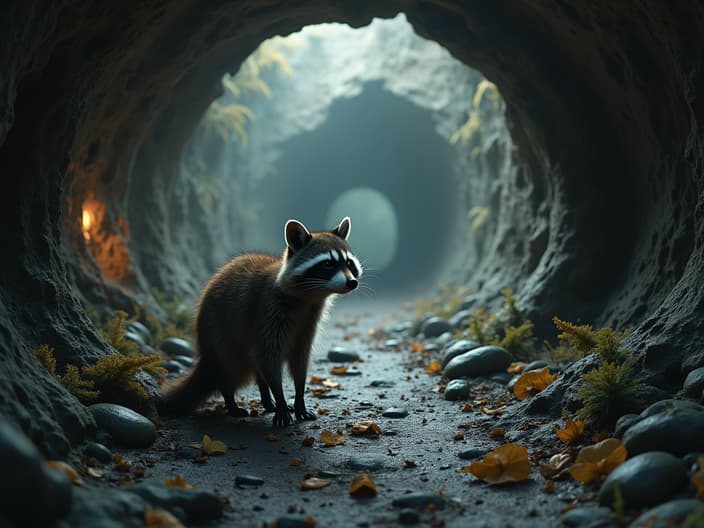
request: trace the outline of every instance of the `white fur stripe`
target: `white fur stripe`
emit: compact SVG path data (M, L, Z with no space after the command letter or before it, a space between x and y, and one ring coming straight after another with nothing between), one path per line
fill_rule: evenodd
M356 256L351 253L347 253L347 259L351 260L354 263L358 270L358 277L362 276L363 269L362 265L356 257Z
M291 271L291 275L301 275L311 268L320 263L331 258L331 254L325 253L316 256L303 262L297 266Z

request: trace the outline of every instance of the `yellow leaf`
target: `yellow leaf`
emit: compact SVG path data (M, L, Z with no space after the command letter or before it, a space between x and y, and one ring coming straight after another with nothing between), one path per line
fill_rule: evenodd
M691 480L693 485L697 491L700 499L704 500L704 456L698 457L698 462L699 470L693 474Z
M187 482L181 475L177 475L173 478L164 480L167 487L171 488L190 489L194 489L196 486Z
M186 528L177 518L167 511L161 508L150 508L148 505L145 510L144 526L151 528Z
M496 408L492 409L486 407L482 405L481 407L480 405L480 412L486 415L492 416L494 415L498 415L504 413L506 409L506 405L502 405Z
M317 388L313 388L311 391L314 397L318 397L318 398L323 396L330 392L331 389L327 387L321 387Z
M425 348L425 344L422 342L413 342L409 345L410 351L418 353L423 352Z
M343 375L347 372L348 368L347 366L341 366L339 367L333 367L330 371L331 374L336 375Z
M493 429L489 432L489 436L493 438L502 437L505 435L505 430L497 428Z
M320 440L325 445L323 446L328 447L340 445L344 445L346 441L344 437L341 433L334 433L329 430L325 429L321 431L321 436Z
M316 384L321 383L327 379L327 378L322 377L314 375L312 375L310 379L310 383L312 384Z
M293 459L292 457L290 464L293 466L298 466L302 464L302 459L295 457Z
M552 456L547 463L541 464L539 467L539 471L544 478L549 479L555 479L564 475L572 461L572 457L567 453L559 453Z
M320 489L329 486L333 480L327 479L323 479L315 477L311 477L301 482L300 485L301 489L306 490L311 490Z
M604 476L608 475L611 471L624 462L627 456L626 448L621 444L620 440L613 438L608 438L594 445L582 448L578 454L575 463L570 469L570 474L578 481L584 484L597 480Z
M370 420L365 420L356 423L352 425L351 432L354 435L377 435L382 433L381 428L374 422Z
M580 438L584 435L585 426L585 422L579 419L575 421L566 416L566 425L564 429L555 429L556 434L561 441L569 444Z
M467 402L465 402L462 407L461 410L463 412L469 412L473 409L473 405L471 403Z
M224 442L217 440L213 440L208 435L204 435L201 443L202 445L201 449L203 454L211 456L220 455L224 455L227 451L227 446Z
M427 374L431 375L439 373L443 370L443 368L440 362L436 360L435 360L426 366L425 371Z
M302 446L307 447L309 447L313 445L315 441L316 440L312 437L305 437L302 442Z
M522 481L528 478L530 474L531 468L528 456L528 452L526 448L517 444L505 444L487 454L485 458L481 461L476 462L462 469L462 471L471 473L482 480L492 485L498 485Z
M540 392L543 390L553 382L555 378L550 372L549 367L546 367L538 371L532 371L526 372L519 377L514 386L514 394L518 400L523 400Z
M509 366L506 371L507 373L512 374L518 374L522 373L525 368L526 364L523 362L514 362L509 365Z
M45 466L53 470L58 471L65 474L73 484L78 485L83 485L83 481L77 471L71 466L65 462L61 461L50 460L45 462Z
M366 498L375 497L377 493L376 486L370 474L366 472L361 472L354 476L349 489L349 495L356 497L361 497Z

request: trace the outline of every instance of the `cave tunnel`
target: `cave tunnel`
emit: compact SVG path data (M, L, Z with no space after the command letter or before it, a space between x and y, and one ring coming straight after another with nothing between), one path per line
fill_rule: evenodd
M257 2L203 2L195 1L116 4L11 2L2 7L0 166L4 177L2 242L6 255L0 280L0 342L4 363L0 379L0 407L5 422L19 428L47 458L67 458L96 428L92 414L37 359L36 351L48 344L60 373L69 365L89 367L112 350L94 321L115 309L166 319L174 308L168 299L185 299L190 307L207 277L233 254L255 245L280 252L282 220L298 215L315 230L331 220L327 206L351 189L374 190L389 201L398 221L398 250L377 275L378 282L415 293L414 273L431 289L441 280L472 293L470 305L500 309L502 288L512 288L518 309L533 322L536 338L555 341L553 318L630 330L624 344L652 401L679 393L687 375L704 366L703 209L704 132L703 7L697 3L624 2L615 4L566 1L527 2L518 0L470 3L428 0ZM332 101L324 119L286 139L256 188L237 175L248 163L237 153L212 188L193 176L223 154L202 144L200 165L190 157L203 117L223 93L222 76L234 73L264 40L331 21L357 28L403 13L414 32L475 72L471 87L459 86L450 124L439 126L436 117L452 105L424 109L391 93L382 82L366 82L353 96ZM467 118L472 95L482 77L491 82L501 95L500 129L478 154L458 162L448 140ZM471 206L489 207L480 245L467 243ZM408 189L399 189L399 178L383 178L382 156L369 152L397 149L394 172L409 174ZM334 140L340 130L357 135L342 172ZM152 416L158 387L149 375L138 378L151 398L130 406ZM559 412L567 383L578 381L578 374L556 383L557 404L533 404L533 412ZM312 209L303 206L308 186L320 189L321 204ZM471 181L454 173L451 165L479 170ZM254 202L272 203L276 214L250 207ZM18 512L4 505L1 514L15 521ZM434 218L425 218L421 196ZM3 425L4 438L17 434ZM43 469L32 466L38 482Z

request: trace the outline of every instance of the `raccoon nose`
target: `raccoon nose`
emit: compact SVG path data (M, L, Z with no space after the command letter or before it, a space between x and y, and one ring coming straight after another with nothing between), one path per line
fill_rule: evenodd
M351 290L356 289L358 285L358 283L357 279L353 278L348 278L346 283L348 288Z

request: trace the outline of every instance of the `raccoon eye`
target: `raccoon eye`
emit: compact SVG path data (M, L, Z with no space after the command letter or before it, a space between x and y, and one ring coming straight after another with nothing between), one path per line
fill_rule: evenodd
M323 260L323 265L327 268L331 268L335 266L336 263L337 262L332 259L328 259L324 261Z

